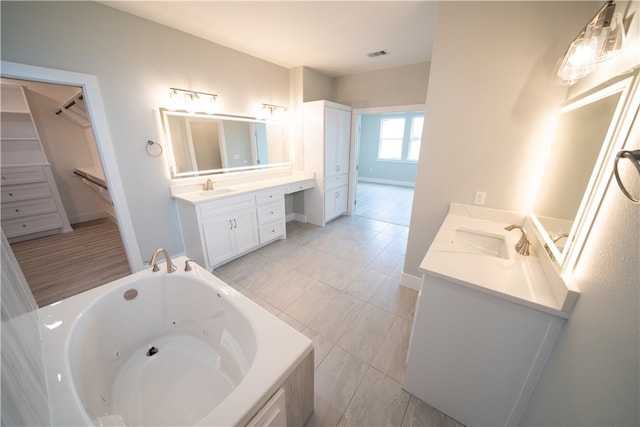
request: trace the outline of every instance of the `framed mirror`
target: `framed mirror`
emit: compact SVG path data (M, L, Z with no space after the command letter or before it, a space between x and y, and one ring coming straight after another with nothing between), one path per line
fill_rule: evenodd
M189 113L160 109L168 155L169 166L172 178L181 178L247 170L286 166L290 165L290 148L287 125L283 122L268 121L232 116Z
M530 217L544 241L545 249L561 272L572 271L592 224L607 186L612 176L615 153L623 147L638 109L640 94L637 89L639 68L610 80L565 103L560 109L558 122L543 175L530 213Z

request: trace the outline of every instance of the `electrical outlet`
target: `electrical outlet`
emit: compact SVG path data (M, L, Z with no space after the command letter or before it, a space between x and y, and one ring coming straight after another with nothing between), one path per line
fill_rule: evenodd
M474 199L474 204L479 205L483 205L485 204L486 192L478 191L476 191Z

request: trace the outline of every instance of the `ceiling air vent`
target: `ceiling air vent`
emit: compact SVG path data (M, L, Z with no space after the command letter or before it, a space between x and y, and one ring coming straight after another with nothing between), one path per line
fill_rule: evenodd
M366 55L372 58L378 57L381 56L389 55L391 53L387 50L379 50L381 51L377 51L369 53Z

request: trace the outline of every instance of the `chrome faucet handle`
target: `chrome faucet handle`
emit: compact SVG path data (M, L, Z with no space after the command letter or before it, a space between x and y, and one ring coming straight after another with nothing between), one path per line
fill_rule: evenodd
M528 238L526 232L522 226L516 225L514 224L506 227L505 228L506 231L511 231L514 229L518 229L521 231L522 235L518 242L515 244L515 248L518 253L525 256L530 256L530 247L531 243Z

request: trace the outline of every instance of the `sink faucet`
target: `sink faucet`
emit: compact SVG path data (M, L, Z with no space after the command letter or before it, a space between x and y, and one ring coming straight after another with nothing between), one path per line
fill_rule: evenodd
M514 229L519 229L522 233L522 235L518 242L515 244L515 248L518 253L522 255L526 256L530 255L530 247L531 243L528 238L526 232L522 226L516 225L512 225L505 227L505 231L511 231Z
M158 255L163 254L165 258L167 266L167 272L170 273L176 271L177 267L173 264L167 251L163 248L158 248L153 254L152 259L151 257L150 263L153 267L152 271L155 272L159 271L159 268L157 264L157 259Z
M560 232L557 236L552 239L553 244L554 243L557 243L560 239L569 237L568 236L568 233Z
M213 181L211 179L207 179L207 180L203 186L203 190L206 191L210 191L214 189Z

